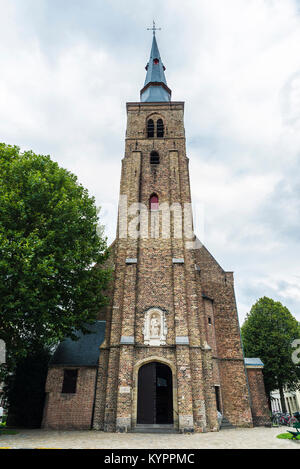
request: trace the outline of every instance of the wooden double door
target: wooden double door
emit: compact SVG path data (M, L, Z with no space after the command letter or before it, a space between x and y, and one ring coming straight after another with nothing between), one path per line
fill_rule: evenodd
M168 366L158 362L150 362L141 367L138 374L138 394L137 417L137 424L173 424L173 396L172 373L171 369Z

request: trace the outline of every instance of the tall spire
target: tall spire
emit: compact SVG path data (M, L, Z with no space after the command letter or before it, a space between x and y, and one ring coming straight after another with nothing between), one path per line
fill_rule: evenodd
M146 67L147 73L143 89L141 91L141 102L165 102L171 100L171 90L168 88L164 72L165 68L161 60L161 59L156 39L155 32L158 28L155 27L155 22L153 22L153 28L150 29L153 31L153 38L151 52L149 61Z

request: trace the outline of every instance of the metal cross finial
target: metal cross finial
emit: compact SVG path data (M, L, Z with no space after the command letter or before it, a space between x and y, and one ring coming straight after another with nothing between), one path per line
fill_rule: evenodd
M147 30L152 31L153 31L153 35L155 36L155 31L160 30L162 29L160 28L156 28L154 19L153 21L153 27L151 28L147 28Z

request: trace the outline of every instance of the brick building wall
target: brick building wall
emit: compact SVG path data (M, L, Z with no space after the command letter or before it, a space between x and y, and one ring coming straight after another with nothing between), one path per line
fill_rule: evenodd
M76 393L72 394L62 393L64 367L50 367L48 373L46 387L46 401L42 427L48 429L90 429L92 425L93 409L95 392L96 368L92 368L84 367L78 368L78 376Z
M270 425L270 411L268 405L265 389L263 377L262 368L256 367L247 367L247 374L251 397L251 406L254 426Z
M253 409L251 414L249 390L242 349L232 273L224 271L201 243L190 246L191 238L184 230L188 221L183 205L191 203L188 162L186 155L183 119L183 103L128 103L128 122L120 188L120 207L116 240L111 247L111 255L108 261L113 270L113 278L109 292L110 304L99 312L99 320L106 320L105 338L102 344L97 373L94 367L79 367L78 387L75 395L62 395L63 367L50 367L46 387L48 395L43 425L47 428L90 428L93 421L93 428L108 431L131 431L137 423L138 391L138 378L141 367L150 362L159 362L168 366L172 371L173 426L180 431L192 431L201 432L218 430L216 392L218 388L220 411L234 425L248 427L263 421L262 409L259 401L264 391L259 377L250 372L250 385ZM145 344L145 324L147 312L157 307L163 316L167 333L164 343L157 346ZM148 139L146 130L147 118L162 118L165 128L165 138ZM170 215L170 236L162 236L164 226L161 215L165 205L174 206L179 204L180 210ZM158 194L160 211L148 211L150 194ZM136 206L131 205L144 203L142 223L136 222ZM153 149L159 153L160 163L154 167L150 163L150 154ZM135 238L127 235L132 222L142 233ZM178 229L182 231L182 237L178 236Z

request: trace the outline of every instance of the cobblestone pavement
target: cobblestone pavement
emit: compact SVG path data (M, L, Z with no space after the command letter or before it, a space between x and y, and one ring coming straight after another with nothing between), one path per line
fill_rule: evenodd
M300 449L300 441L284 440L277 439L276 435L286 432L286 427L276 428L228 429L216 433L194 434L131 434L107 433L95 431L57 431L35 430L20 430L17 435L5 435L0 436L0 447L16 448L46 448L69 449L187 449L243 449L247 448L256 449L262 448L267 449Z

